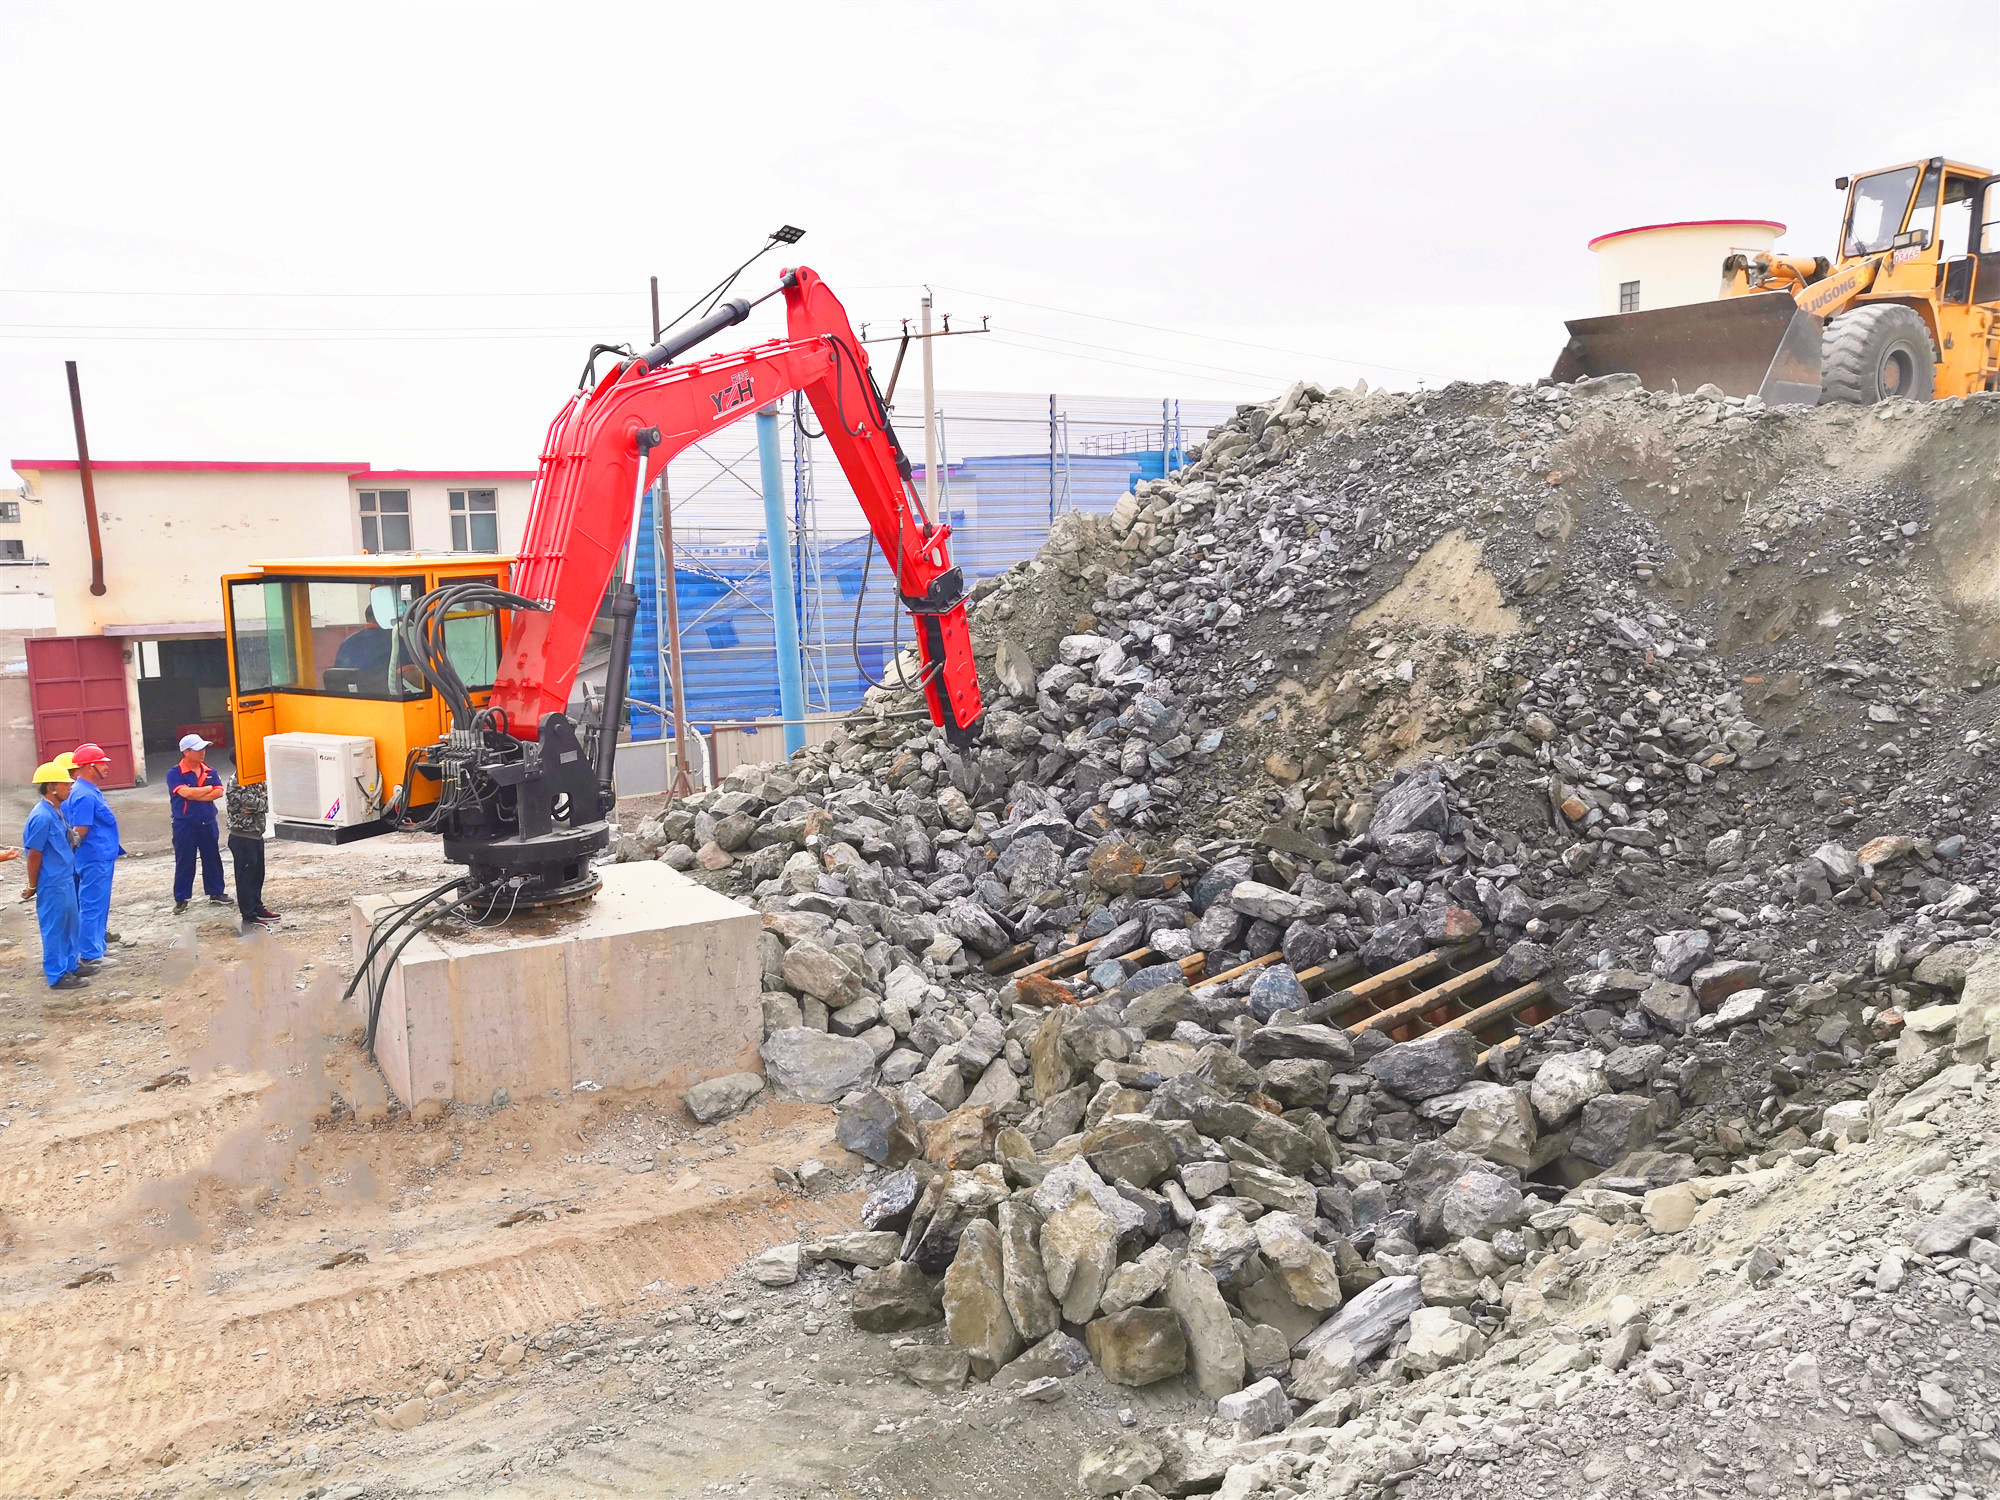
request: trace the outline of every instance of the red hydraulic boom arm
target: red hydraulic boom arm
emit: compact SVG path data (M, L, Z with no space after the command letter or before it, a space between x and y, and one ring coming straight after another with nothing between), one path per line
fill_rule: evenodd
M966 617L962 574L950 559L950 527L927 517L871 376L867 356L837 298L815 272L802 266L782 275L789 337L675 367L673 356L748 315L752 303L733 300L640 358L625 361L567 405L548 429L511 589L550 606L546 611L515 611L490 700L514 738L533 741L544 714L565 712L583 651L622 550L630 583L643 491L675 455L732 422L796 391L808 399L892 570L900 602L914 617L922 664L921 681L932 720L956 742L967 742L983 710Z

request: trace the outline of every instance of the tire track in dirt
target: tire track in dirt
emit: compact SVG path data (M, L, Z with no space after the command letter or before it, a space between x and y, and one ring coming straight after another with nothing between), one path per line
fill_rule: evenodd
M715 1199L706 1179L681 1179L645 1204L577 1214L504 1232L519 1239L399 1255L330 1273L324 1291L292 1275L276 1285L255 1284L208 1299L186 1279L166 1288L150 1264L145 1281L88 1287L0 1317L0 1428L0 1489L28 1494L61 1475L207 1445L313 1403L359 1392L382 1394L407 1390L415 1370L497 1334L528 1336L592 1307L621 1308L657 1282L669 1296L713 1280L770 1243L852 1218L853 1199L797 1200L768 1185ZM194 1252L184 1250L159 1264L193 1267Z
M257 1113L263 1089L241 1080L222 1080L154 1096L114 1114L91 1117L72 1128L53 1131L40 1142L22 1142L18 1162L6 1173L0 1203L7 1215L46 1231L108 1213L143 1184L192 1174L213 1159L217 1142L230 1131L250 1122Z

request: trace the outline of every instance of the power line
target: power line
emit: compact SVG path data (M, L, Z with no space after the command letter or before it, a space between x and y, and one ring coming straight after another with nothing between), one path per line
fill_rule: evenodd
M946 287L970 296L1072 316L1185 337L1284 354L1380 369L1432 379L1452 379L1435 371L1421 370L1353 357L1260 344L1161 325L1152 324L1006 297L959 287Z
M0 295L37 296L82 296L176 299L258 299L283 300L380 299L488 299L590 297L635 299L641 294L635 290L421 291L329 291L321 292L217 290L213 291L104 288L0 288ZM850 291L887 291L912 289L916 283L896 283L867 286L848 285ZM689 289L665 290L668 295L689 295Z
M0 330L41 330L86 332L300 334L337 333L341 334L504 333L544 332L580 336L603 331L603 324L539 325L218 325L164 325L140 324L0 323Z
M631 291L507 291L499 292L453 291L368 292L356 291L330 292L278 292L235 290L197 291L67 288L0 288L0 295L123 297L127 298L321 300L350 298L389 299L617 297L625 300L637 295Z
M997 336L991 341L997 344L1013 347L1047 356L1079 360L1137 370L1153 374L1163 374L1183 379L1214 378L1194 376L1159 364L1146 364L1060 350L1042 348L1035 345L1019 343ZM1241 377L1261 381L1282 381L1284 377L1239 372Z
M1151 358L1161 360L1170 365L1181 365L1197 370L1208 370L1224 374L1264 380L1281 379L1285 377L1264 372L1256 372L1212 365L1204 362L1179 359L1170 355L1155 355L1152 351L1127 349L1114 346L1107 346L1038 333L1028 330L1017 329L1013 331L1023 336L1051 343L1068 345L1075 348L1096 350L1105 353L1126 355L1141 359Z

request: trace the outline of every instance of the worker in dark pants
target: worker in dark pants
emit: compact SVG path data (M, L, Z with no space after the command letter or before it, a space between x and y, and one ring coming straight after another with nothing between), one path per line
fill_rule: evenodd
M253 929L274 930L280 916L266 907L263 900L265 869L265 834L268 810L268 789L264 783L242 784L240 776L233 778L225 797L225 810L228 826L228 846L234 868L240 921L239 932L247 936Z
M181 760L168 771L166 779L172 806L172 838L175 857L174 898L176 915L184 912L192 897L196 860L200 860L204 889L210 904L225 906L232 904L226 892L221 863L216 803L226 795L217 773L205 765L205 751L209 743L196 734L187 734L180 742Z
M40 798L27 819L22 841L27 854L27 887L23 895L36 901L45 976L51 989L70 990L86 986L77 954L79 927L73 833L60 812L71 790L69 773L51 761L37 768L34 779Z

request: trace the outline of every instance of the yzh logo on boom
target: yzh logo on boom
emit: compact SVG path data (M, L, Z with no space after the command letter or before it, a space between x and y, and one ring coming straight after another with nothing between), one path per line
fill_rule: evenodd
M753 398L753 381L751 377L745 376L711 393L710 398L718 415L750 402Z

